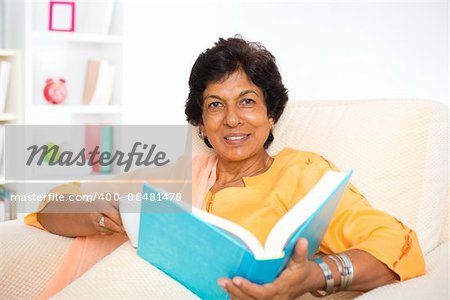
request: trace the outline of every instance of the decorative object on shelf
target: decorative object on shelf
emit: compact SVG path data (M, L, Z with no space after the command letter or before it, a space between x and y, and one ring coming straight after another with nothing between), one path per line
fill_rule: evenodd
M60 146L56 144L49 142L51 143L46 144L49 150L44 157L44 161L48 163L49 162L52 160L59 160L60 154Z
M71 1L49 1L49 25L48 29L51 31L56 31L75 32L75 2Z
M45 99L50 103L53 104L57 104L61 103L66 97L67 95L67 89L66 87L65 80L61 78L57 80L49 79L47 79L46 84L43 91Z

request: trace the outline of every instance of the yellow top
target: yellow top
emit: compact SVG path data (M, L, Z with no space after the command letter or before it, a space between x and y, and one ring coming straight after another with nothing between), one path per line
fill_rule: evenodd
M212 213L230 220L244 227L254 234L263 243L272 227L298 200L303 198L328 170L337 170L332 164L317 154L286 148L276 155L273 164L266 172L253 177L242 178L246 187L231 187L223 189L215 193L208 192L206 196L206 209ZM423 256L415 233L393 217L384 212L372 208L367 201L353 186L349 185L342 198L318 250L326 254L337 253L352 249L358 249L366 251L384 263L404 280L425 274L425 265ZM56 188L51 191L63 194L80 194L79 183L71 183ZM45 230L38 221L36 212L26 216L25 223Z
M206 207L208 211L237 223L250 231L263 243L274 225L298 200L303 198L328 170L338 170L332 164L317 154L286 148L275 156L273 164L266 172L253 177L243 178L246 187L231 187L223 189L215 193L208 192L206 198ZM349 185L342 198L320 245L319 251L326 254L337 253L352 249L358 249L366 251L384 263L403 280L425 274L425 265L423 256L415 233L393 217L382 211L372 208L368 202L353 186Z

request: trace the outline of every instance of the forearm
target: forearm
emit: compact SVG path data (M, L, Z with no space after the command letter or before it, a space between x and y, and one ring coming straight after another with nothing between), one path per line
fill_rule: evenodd
M94 235L90 224L92 215L88 213L81 213L80 203L74 202L59 201L57 202L50 202L37 214L37 218L41 225L49 232L60 235L70 237ZM83 203L84 207L88 205L87 203Z
M113 200L109 201L94 200L96 201L54 201L47 204L41 211L37 213L37 219L42 226L50 232L60 235L71 237L96 235L103 234L124 233L124 231L118 209L118 202ZM64 199L67 199L72 195L64 194Z

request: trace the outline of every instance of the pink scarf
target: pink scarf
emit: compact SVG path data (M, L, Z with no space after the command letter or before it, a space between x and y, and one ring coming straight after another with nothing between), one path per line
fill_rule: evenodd
M127 236L122 234L113 234L115 235L101 236L102 235L75 238L64 255L60 264L57 270L38 299L48 299L63 289L72 282L81 276L99 261L111 253L117 248L128 240ZM213 156L205 156L199 155L192 158L192 185L193 205L199 208L203 208L206 194L213 185L216 179L216 171L217 157Z

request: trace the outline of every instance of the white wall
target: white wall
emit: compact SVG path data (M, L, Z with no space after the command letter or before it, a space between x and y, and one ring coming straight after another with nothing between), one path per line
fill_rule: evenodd
M125 14L125 59L126 123L171 124L184 124L183 105L188 93L187 83L190 69L199 53L211 46L220 37L228 37L238 33L251 40L260 41L277 57L285 84L289 90L291 100L312 99L344 99L398 97L420 97L448 103L448 12L447 1L380 1L361 0L357 1L238 1L215 0L199 1L135 1L126 1Z

